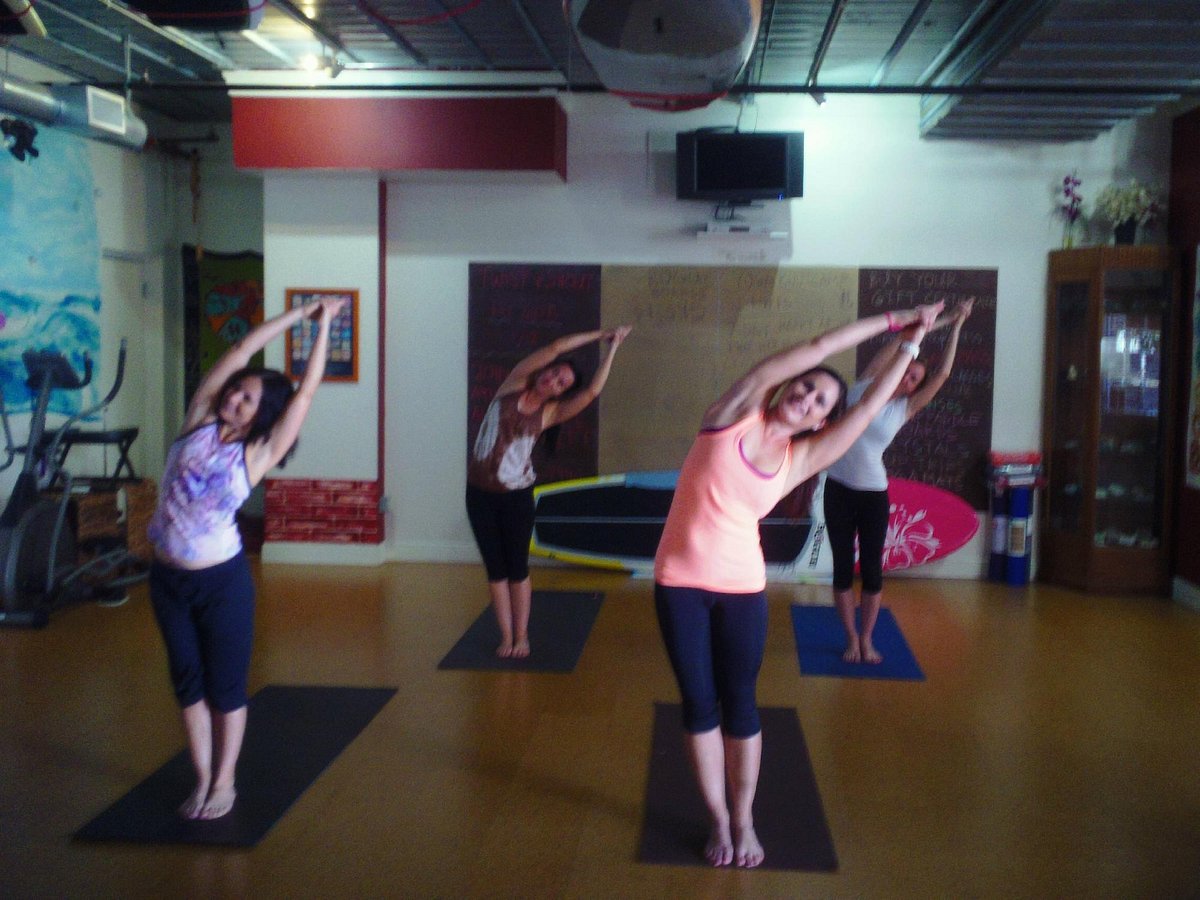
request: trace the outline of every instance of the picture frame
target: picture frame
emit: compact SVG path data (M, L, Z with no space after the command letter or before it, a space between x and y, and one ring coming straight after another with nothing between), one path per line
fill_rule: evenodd
M359 291L355 289L317 288L288 288L285 292L286 310L328 298L349 300L331 323L328 356L322 381L328 382L354 383L358 381L358 309ZM286 339L285 374L296 381L304 376L312 346L318 332L318 322L305 318L288 330Z

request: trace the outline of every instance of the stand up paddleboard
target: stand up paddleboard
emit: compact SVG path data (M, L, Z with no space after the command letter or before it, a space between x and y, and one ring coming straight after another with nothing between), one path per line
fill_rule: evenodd
M672 498L678 471L656 471L597 476L547 484L535 488L535 523L530 552L566 562L644 574L653 569L653 559ZM903 569L941 558L964 546L978 529L978 517L969 504L950 492L919 482L891 478L889 485L891 507L884 563L885 570ZM819 493L813 502L814 518L783 515L778 508L760 522L760 534L769 576L776 580L829 580L831 571Z

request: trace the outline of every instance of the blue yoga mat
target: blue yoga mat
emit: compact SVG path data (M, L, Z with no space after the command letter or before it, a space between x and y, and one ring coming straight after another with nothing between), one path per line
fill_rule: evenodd
M892 613L886 607L880 610L873 636L873 643L883 659L879 664L843 662L842 656L846 646L846 637L836 609L831 606L809 606L792 604L791 612L800 670L803 675L822 675L839 677L914 680L924 680L924 675L906 642Z

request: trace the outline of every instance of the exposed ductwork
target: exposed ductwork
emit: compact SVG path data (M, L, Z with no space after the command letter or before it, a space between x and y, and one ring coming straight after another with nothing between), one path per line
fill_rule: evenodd
M144 148L149 130L144 122L131 114L124 99L120 96L90 85L59 85L47 86L22 80L0 73L0 111L12 113L45 124L59 127L95 139L138 150Z

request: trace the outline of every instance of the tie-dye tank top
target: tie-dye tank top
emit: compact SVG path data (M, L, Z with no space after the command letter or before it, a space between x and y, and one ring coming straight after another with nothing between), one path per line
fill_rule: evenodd
M468 484L485 491L498 492L517 490L531 486L537 478L532 463L532 450L542 430L542 408L531 414L522 413L517 405L522 392L517 391L492 400L485 413L468 462Z
M219 440L219 422L212 422L182 436L170 445L157 506L148 528L149 538L163 558L181 563L218 563L233 558L243 548L236 522L236 513L252 491L245 463L244 444L240 441L224 443Z

